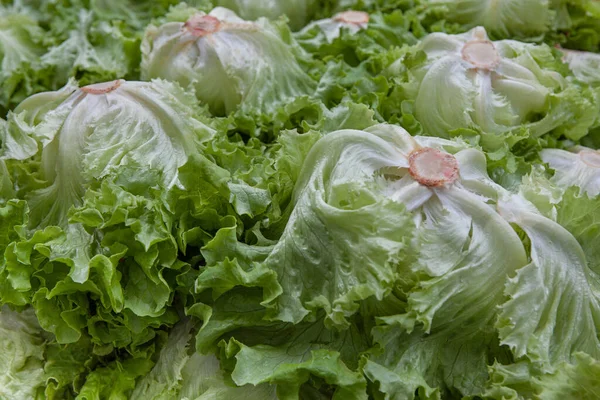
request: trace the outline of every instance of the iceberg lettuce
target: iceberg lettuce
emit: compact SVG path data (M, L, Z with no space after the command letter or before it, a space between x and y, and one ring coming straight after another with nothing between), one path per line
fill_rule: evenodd
M22 102L9 117L2 153L2 159L24 160L36 155L41 148L39 177L49 182L47 187L26 194L31 210L30 226L64 225L67 221L67 213L72 206L80 206L89 182L115 174L118 182L134 192L145 185L168 188L181 184L178 178L178 169L185 164L190 156L199 153L199 145L211 138L215 130L194 117L193 99L174 84L158 80L146 83L116 80L77 88L71 83L59 91L37 94Z
M261 17L266 17L270 19L276 19L284 14L289 20L290 26L294 29L298 29L304 26L316 12L320 6L316 0L275 0L271 1L255 0L217 0L214 4L234 10L241 18L248 20L255 20Z
M591 51L597 51L600 43L600 32L598 23L600 19L600 9L594 0L486 0L482 1L472 0L421 0L417 7L420 18L425 26L432 31L442 30L451 33L459 33L477 26L483 26L494 39L514 39L526 41L544 41L551 44L560 43L569 48Z
M295 48L285 27L273 24L264 19L253 22L243 20L230 10L218 7L207 14L200 12L194 14L185 22L169 22L160 26L150 26L146 32L143 45L142 79L160 78L179 82L184 87L193 86L200 101L209 105L211 111L219 115L229 114L237 110L242 114L258 116L264 113L274 114L277 109L299 97L313 94L317 84L302 68L295 54Z
M178 259L179 245L193 241L184 227L192 221L210 231L212 225L219 226L226 215L235 213L226 209L229 173L207 158L207 143L216 133L212 120L196 107L195 99L175 84L166 81L136 82L118 80L80 87L70 84L59 91L36 94L22 102L2 125L2 197L1 207L3 260L0 266L0 297L3 303L33 306L41 327L54 334L59 343L78 343L89 335L96 346L104 346L104 353L126 347L135 354L156 336L155 330L175 323L179 318L172 306L172 290L180 285L177 277L189 272L189 264ZM206 204L213 214L207 216L194 213L188 202L202 208ZM202 190L214 191L205 199Z
M422 0L425 12L440 16L449 22L459 24L463 31L478 26L482 26L495 38L503 39L507 38L524 39L541 37L552 28L555 13L551 8L552 0L504 0L492 1L462 0Z
M105 0L13 0L0 4L0 398L48 400L159 399L163 400L256 399L375 400L418 399L583 399L600 397L600 87L598 49L600 8L595 0L326 0L225 0L155 1Z
M343 130L329 134L316 143L306 159L294 193L293 210L279 241L260 255L240 248L235 265L225 259L208 268L197 278L196 289L203 292L211 288L223 297L236 286L263 287L264 297L261 302L263 323L279 321L297 324L308 323L324 313L324 326L330 329L351 329L353 316L367 299L384 302L398 284L408 295L408 305L395 310L405 316L386 320L389 325L374 337L387 352L365 365L367 377L380 383L382 374L400 385L412 369L416 375L415 382L388 396L407 396L421 386L446 385L474 395L486 382L486 354L499 346L494 331L497 308L504 301L504 284L508 276L527 264L526 250L518 235L488 202L497 199L500 188L486 176L484 154L461 143L425 137L412 137L401 128L389 125L377 125L362 131ZM457 357L474 360L462 372L471 384L462 384L460 374L453 375L453 381L444 380ZM213 335L208 327L200 330L197 340L206 341ZM464 333L450 346L448 341L458 327ZM226 317L216 308L211 312L209 321ZM244 266L242 254L249 256L252 266ZM503 252L491 251L501 244ZM232 325L221 322L222 330Z
M0 4L0 116L4 116L7 109L17 104L28 95L35 91L44 90L37 81L37 77L34 71L40 66L40 57L45 52L44 39L45 32L34 19L22 12L14 12L9 8Z
M7 306L3 306L0 311L0 371L0 396L7 399L28 398L38 398L39 393L43 393L45 381L44 362L45 338L32 309L27 309L20 312L10 310Z
M557 136L563 135L572 140L577 140L586 135L597 118L597 101L592 90L572 82L562 75L563 67L557 55L547 46L524 43L512 40L490 41L484 28L477 27L468 32L456 35L441 33L431 33L387 68L387 75L398 82L390 101L389 107L399 109L398 102L407 101L414 102L414 115L420 123L425 134L442 137L448 137L462 133L461 129L473 129L481 134L481 144L487 150L496 150L506 142L511 146L522 138L523 132L534 138L549 134Z
M237 361L231 376L237 384L276 383L287 386L278 367L256 361L263 358L279 360L288 344L266 345L261 332L322 323L321 336L338 331L359 339L356 321L371 318L373 348L361 347L368 359L362 367L367 378L376 384L386 398L412 398L415 392L426 398L455 393L476 396L491 390L488 368L494 359L509 370L523 364L530 384L537 379L544 381L570 363L576 363L581 351L596 359L599 355L598 324L600 294L594 258L590 256L595 234L579 232L572 225L551 216L541 194L512 193L491 180L487 174L485 153L462 142L428 137L412 137L399 127L381 124L362 131L344 130L327 134L313 146L298 177L289 219L278 241L250 246L226 238L224 229L202 250L209 264L196 280L196 289L204 300L211 291L216 301L202 300L193 313L206 322L196 337L201 351L213 350L220 339L229 340L223 348L226 356ZM336 345L333 357L340 357L346 368L356 368L357 362ZM303 369L303 360L285 359L292 371ZM369 302L383 305L371 316L362 309ZM336 382L336 393L347 391ZM226 308L245 300L247 304Z

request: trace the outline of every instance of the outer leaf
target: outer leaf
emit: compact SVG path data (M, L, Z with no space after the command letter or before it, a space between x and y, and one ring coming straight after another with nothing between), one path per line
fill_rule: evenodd
M571 152L558 149L545 149L540 153L543 161L547 163L555 172L553 182L562 189L566 189L572 186L576 186L580 188L580 192L592 198L600 195L600 151L582 147L577 147Z
M13 184L4 160L0 160L0 203L4 202L8 199L13 198L15 193L13 188Z
M554 16L551 6L552 0L507 0L498 2L492 1L462 0L423 0L423 4L426 9L426 13L443 13L444 18L450 22L459 24L464 29L470 29L476 26L482 26L489 32L492 37L503 39L507 38L522 39L541 37L551 28Z
M575 238L561 226L514 201L501 204L501 211L508 221L515 223L526 233L531 243L531 263L518 271L517 276L509 281L505 292L511 298L504 304L497 324L503 344L509 345L517 357L526 357L535 363L539 363L545 371L552 371L555 364L572 361L572 352L583 351L597 358L600 354L600 340L597 335L600 312L600 289L597 276L588 267L584 252ZM525 304L537 304L535 308L524 311Z
M77 17L77 23L68 33L68 37L59 44L49 49L47 53L42 56L41 60L43 67L48 69L53 79L52 87L61 87L69 78L83 76L82 83L87 84L100 82L113 79L129 78L135 68L135 64L139 62L140 54L138 49L139 41L134 38L128 38L116 28L106 23L93 24L94 20L93 13L80 7Z
M536 390L536 397L542 400L555 400L567 398L591 398L600 396L600 383L597 378L600 371L600 362L584 353L576 353L574 357L574 364L562 364L555 374L534 380L533 385Z
M46 360L44 367L46 387L44 393L47 399L52 400L66 399L75 398L74 393L80 388L81 382L97 362L97 358L93 353L93 346L89 336L83 336L81 340L74 344L59 344L54 341L47 344L45 355Z
M27 309L20 313L10 310L7 306L3 306L0 313L0 397L8 399L35 399L40 394L44 386L44 340L41 329L38 324L32 309Z
M590 198L584 195L580 194L576 188L571 188L564 193L559 204L556 205L557 211L556 221L567 229L577 239L585 253L589 268L593 270L597 273L600 273L600 248L596 245L600 239L600 197Z
M364 400L368 398L365 392L366 383L362 375L351 371L341 362L337 353L333 351L323 350L312 352L305 362L295 364L288 356L286 349L274 349L264 346L256 346L255 348L241 347L240 352L236 355L237 363L232 377L238 383L249 382L262 383L260 382L281 383L278 387L278 398L285 400L299 399L298 394L301 383L308 380L309 374L314 374L324 379L326 383L337 387L332 399L336 400L340 399ZM266 358L269 363L265 369L273 368L272 375L259 376L256 372L256 366L261 364Z
M343 331L329 330L324 326L324 315L319 315L315 321L307 321L296 325L287 323L269 321L265 319L267 310L259 304L262 298L260 291L253 289L235 289L217 299L211 308L201 303L194 305L188 312L201 318L204 322L196 338L198 349L203 352L212 349L219 340L226 339L229 343L221 342L223 356L227 358L229 364L235 357L235 367L231 365L233 381L239 385L268 383L277 384L278 398L289 399L298 399L302 384L309 385L311 375L331 385L334 398L344 398L361 399L365 398L365 382L361 374L354 371L358 366L359 353L369 348L368 337L361 328L360 319L353 319L348 330Z
M188 320L179 323L172 331L167 342L161 352L159 359L154 367L137 385L130 398L131 400L146 399L157 400L161 399L168 400L176 399L185 400L199 400L254 399L259 400L275 398L274 388L267 385L236 387L225 380L219 368L219 362L214 355L201 355L197 353L190 353L190 345L193 323Z
M216 0L215 4L221 6L226 7L234 11L244 19L251 20L255 20L261 17L266 17L270 19L274 19L284 15L289 19L290 26L294 29L299 29L307 23L317 11L321 5L314 0L277 0L269 2L265 2L260 0Z
M552 3L556 11L556 17L554 23L554 28L558 30L558 34L550 37L551 40L557 40L564 43L567 48L589 51L598 51L600 43L600 32L598 29L598 23L600 20L600 10L597 3L592 0L553 0Z
M34 70L39 67L40 57L44 52L44 47L42 43L44 36L44 32L35 21L24 13L14 13L0 5L0 50L0 107L0 117L4 116L5 109L13 106L35 90L38 89Z
M86 380L77 397L78 400L95 400L106 399L125 400L130 398L130 392L135 386L136 379L146 374L151 370L153 363L147 359L128 359L122 362L116 361L103 368L99 368L88 375Z
M551 197L546 195L547 200L556 210L555 220L575 236L583 248L590 267L596 272L600 271L600 254L596 244L600 230L600 196L600 154L588 148L578 147L572 152L550 149L542 151L541 157L554 171L554 175L551 180L557 186L554 191L559 191L557 195ZM536 182L544 182L544 178L538 178ZM545 187L552 186L546 183Z

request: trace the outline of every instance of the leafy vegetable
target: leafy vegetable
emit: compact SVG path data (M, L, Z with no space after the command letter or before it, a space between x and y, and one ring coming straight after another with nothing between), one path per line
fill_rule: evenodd
M192 331L194 324L188 320L183 320L174 327L165 346L161 351L158 361L151 371L136 386L130 398L135 399L200 399L253 399L262 400L276 397L273 389L267 385L236 387L225 380L220 371L218 359L212 355L204 356L193 352L193 347L190 343L192 338Z
M600 153L592 149L581 147L574 149L576 152L568 152L563 150L547 149L543 150L541 154L543 160L555 171L554 182L560 187L565 189L572 186L576 186L580 188L581 192L592 198L597 197L600 193Z
M285 27L274 25L263 19L256 22L245 21L226 8L217 8L207 14L201 12L193 14L186 22L170 22L158 27L151 27L147 30L143 46L142 78L163 78L177 81L184 87L193 86L199 99L210 106L212 112L221 115L238 110L243 114L260 115L264 113L274 113L277 109L298 96L308 95L315 90L316 84L302 69L294 55L294 50Z
M289 0L142 1L118 0L0 0L0 398L20 400L209 399L359 400L532 399L583 399L599 397L600 325L600 8L595 0Z
M551 6L552 0L529 0L521 1L517 0L485 1L461 0L424 0L423 4L427 7L427 12L436 15L441 14L450 22L459 24L466 30L478 26L482 26L495 38L511 38L524 39L543 36L551 28L555 15Z
M481 132L481 142L485 149L497 150L505 141L510 145L520 140L521 128L527 129L528 136L539 137L549 132L576 140L584 136L595 121L597 111L593 93L568 82L561 74L561 65L548 47L532 45L509 40L494 42L489 41L485 29L478 27L466 33L457 35L434 33L425 38L405 55L389 66L387 74L402 79L396 89L398 96L407 101L414 101L414 114L426 134L447 137L462 128L471 128ZM418 58L424 53L426 57Z
M1 384L0 395L6 398L36 398L39 392L44 388L44 365L43 361L44 339L41 335L42 331L37 322L34 314L31 309L18 313L4 306L0 313L0 344L1 350L0 362L2 373L0 377Z
M39 90L33 71L40 66L40 57L45 51L43 42L44 32L39 26L36 21L24 13L16 12L0 4L0 88L0 113L4 114L5 110L22 100L33 91Z
M336 14L332 17L315 21L309 24L295 35L300 45L312 53L324 57L343 56L344 60L350 64L355 65L373 55L396 46L407 44L413 44L417 41L409 29L411 22L410 16L405 15L399 10L390 14L375 13L371 14L361 11L348 10Z
M442 383L439 379L451 365L433 359L436 350L449 363L457 357L481 359L482 363L464 371L472 380L475 373L480 381L467 387L455 382L446 382L449 387L459 387L465 394L472 393L485 382L485 355L494 344L493 324L497 307L504 298L502 283L508 274L526 263L525 251L517 233L480 197L494 189L493 183L480 183L485 174L481 153L471 150L460 151L461 144L425 138L414 139L400 128L380 124L365 131L341 131L329 134L314 146L306 161L295 191L294 207L285 231L266 259L246 272L240 266L232 277L226 262L210 268L199 276L196 287L202 290L210 287L222 294L224 287L218 284L235 277L236 283L228 285L263 286L265 295L261 304L266 307L264 318L296 323L312 318L320 308L326 313L325 326L349 329L347 318L358 310L357 301L373 297L381 301L392 292L394 282L405 282L409 291L408 308L398 310L406 324L423 323L412 336L392 328L374 336L386 349L396 348L377 361L390 369L385 375L396 373L395 383L402 382L409 369L414 370L416 386L407 386L395 395L412 393L421 385ZM447 346L448 337L459 325L465 336L451 347ZM432 353L423 354L416 343L422 335L430 339L425 342ZM385 367L367 363L367 377L378 382L374 372ZM462 352L461 340L479 343ZM499 242L507 248L500 253L489 251ZM281 268L290 264L288 260L295 260L293 272ZM476 282L471 288L457 284L465 280ZM420 367L409 361L422 356ZM420 277L421 285L414 280L406 280L409 276ZM201 329L197 340L205 340ZM220 318L214 309L211 318ZM440 366L431 371L430 363ZM459 152L454 156L445 151Z
M318 4L315 0L294 0L290 1L278 0L267 2L256 0L216 0L216 5L222 6L231 9L244 19L249 20L255 20L261 17L266 17L270 19L276 19L284 14L289 20L290 26L294 29L298 29L304 26L311 18L317 8Z
M78 88L70 84L58 92L38 94L21 103L10 117L3 158L23 160L35 155L41 146L40 176L48 182L48 186L28 194L31 211L30 226L64 225L70 206L81 206L87 183L117 173L116 180L134 192L147 185L151 187L156 185L168 188L181 184L177 174L179 168L187 162L188 157L198 154L198 144L210 139L215 131L193 116L193 101L175 85L162 81L147 83L117 80ZM176 115L188 114L189 119L172 118ZM145 170L145 164L152 167Z
M600 65L600 55L593 53L568 50L562 50L565 54L564 60L569 66L576 78L586 83L596 86L600 85L600 77L598 73L598 65Z
M515 39L527 41L538 41L543 40L550 43L564 43L570 48L592 51L597 51L600 40L598 25L600 18L600 9L594 0L510 0L488 1L458 0L421 0L420 17L429 29L436 31L441 29L453 33L461 32L479 25L484 27L494 39Z

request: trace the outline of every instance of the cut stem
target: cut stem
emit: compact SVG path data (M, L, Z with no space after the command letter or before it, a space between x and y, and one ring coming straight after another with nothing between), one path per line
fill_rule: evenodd
M113 81L107 82L102 83L94 84L82 87L81 90L88 94L105 94L113 91L119 88L124 81L125 80L117 80Z
M495 69L500 62L501 58L494 45L490 40L474 40L466 43L462 50L462 58L477 68L490 71Z
M425 186L432 187L437 187L451 184L458 178L459 172L459 167L456 158L452 155L433 148L422 148L412 152L409 156L409 173L416 181Z
M361 27L365 27L368 23L370 18L368 13L360 11L356 11L350 10L351 11L346 11L336 14L333 18L334 21L352 25L356 25Z
M213 16L207 15L192 15L184 25L184 29L186 29L195 36L200 37L220 31L221 25L221 21Z

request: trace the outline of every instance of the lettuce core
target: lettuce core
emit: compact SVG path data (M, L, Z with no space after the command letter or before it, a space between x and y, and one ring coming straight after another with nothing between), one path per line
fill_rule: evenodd
M106 82L95 84L90 85L80 88L84 93L91 94L104 94L109 93L119 88L124 81L125 80L117 80L110 82Z
M350 11L341 12L335 15L332 19L337 22L364 27L368 24L369 20L369 14L365 12L357 11L350 10Z
M433 148L422 148L412 152L409 157L409 173L416 181L425 186L432 187L437 187L453 183L458 177L459 168L456 158L452 155Z
M476 67L476 68L490 71L495 69L500 64L500 57L493 43L488 40L477 39L466 43L463 48L461 53L463 59Z
M210 15L194 15L188 19L188 21L184 24L183 28L188 30L192 34L197 37L200 37L220 31L221 25L221 21L215 17Z

